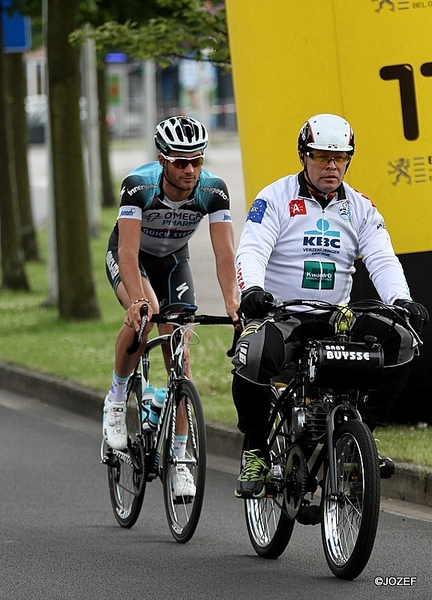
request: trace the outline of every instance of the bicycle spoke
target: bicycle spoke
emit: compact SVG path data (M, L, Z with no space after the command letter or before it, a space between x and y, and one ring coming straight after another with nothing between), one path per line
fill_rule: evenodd
M181 383L177 392L180 398L176 413L172 413L172 419L166 442L163 459L163 479L165 507L167 518L172 534L177 541L184 543L190 539L195 531L200 517L204 493L206 461L206 453L205 424L200 397L194 385L189 381L185 379ZM185 419L187 423L187 431L185 453L183 458L173 457L174 439L176 427L175 418L178 426L180 419L180 409L184 410Z
M286 423L281 414L274 414L273 425L269 437L272 463L273 477L270 483L266 487L268 495L263 498L255 500L245 500L245 516L249 537L254 548L258 555L268 558L277 558L285 549L290 539L294 525L294 520L289 519L283 506L284 474L287 448ZM275 390L271 405L274 409L277 399L277 393Z
M116 519L122 527L129 528L135 524L140 512L144 496L146 483L145 474L144 440L141 433L141 412L138 398L141 392L141 382L131 392L128 399L126 418L129 438L127 451L121 451L110 449L106 449L104 462L108 465L108 478L111 502Z
M327 467L323 491L322 518L322 536L324 549L329 566L336 576L346 579L353 579L365 568L373 546L379 517L379 475L375 447L371 434L364 424L358 421L350 421L343 425L338 432L335 446L336 460L336 476L338 484L335 497L331 493L329 471Z

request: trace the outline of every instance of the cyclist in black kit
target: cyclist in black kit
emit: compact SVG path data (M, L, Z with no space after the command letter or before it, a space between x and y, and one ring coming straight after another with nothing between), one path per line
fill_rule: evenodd
M142 165L127 175L122 184L119 214L109 240L106 258L107 275L118 299L126 311L123 325L117 336L112 386L107 395L104 406L103 435L111 448L122 449L127 445L125 394L127 381L145 345L151 325L147 325L140 349L130 357L126 351L141 323L140 309L143 304L147 304L149 320L153 312L181 310L182 306L195 304L195 293L189 261L188 242L205 216L209 215L209 227L212 246L215 257L217 275L228 315L237 321L238 297L234 266L234 235L230 212L229 194L225 182L217 176L202 168L208 135L205 127L195 119L185 116L167 118L157 125L154 139L158 152L158 161ZM171 331L172 325L159 325L160 333ZM191 377L189 356L186 356L186 376ZM179 449L181 453L182 440L179 434ZM187 474L180 477L182 485ZM169 365L168 353L164 360Z

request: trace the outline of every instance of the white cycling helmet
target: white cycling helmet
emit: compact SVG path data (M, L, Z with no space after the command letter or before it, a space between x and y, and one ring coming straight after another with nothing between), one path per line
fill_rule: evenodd
M176 151L193 152L199 150L204 150L208 144L208 134L206 128L199 121L187 116L176 116L164 120L156 126L156 132L154 139L157 149L164 153L171 151Z
M346 120L339 116L331 114L320 114L310 118L303 126L300 131L298 141L298 151L303 154L309 150L326 150L342 152L346 152L353 156L355 150L354 135L353 131L350 125Z

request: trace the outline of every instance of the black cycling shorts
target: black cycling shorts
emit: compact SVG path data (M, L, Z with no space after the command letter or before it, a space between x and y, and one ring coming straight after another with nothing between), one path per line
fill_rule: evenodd
M149 281L158 299L161 312L173 312L181 310L184 306L196 303L193 280L189 260L189 253L187 245L178 251L164 257L156 257L140 250L138 259L140 271L143 277ZM108 249L106 256L106 273L111 285L116 293L120 280L117 249Z

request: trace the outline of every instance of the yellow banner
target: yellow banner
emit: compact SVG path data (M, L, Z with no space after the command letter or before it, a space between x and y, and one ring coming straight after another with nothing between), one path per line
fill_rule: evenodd
M263 186L280 177L300 170L297 152L297 138L301 125L312 115L325 112L340 114L352 124L356 139L356 152L346 177L347 181L373 200L383 214L397 253L432 251L430 225L432 214L432 1L349 0L226 0L239 131L242 151L248 205Z

